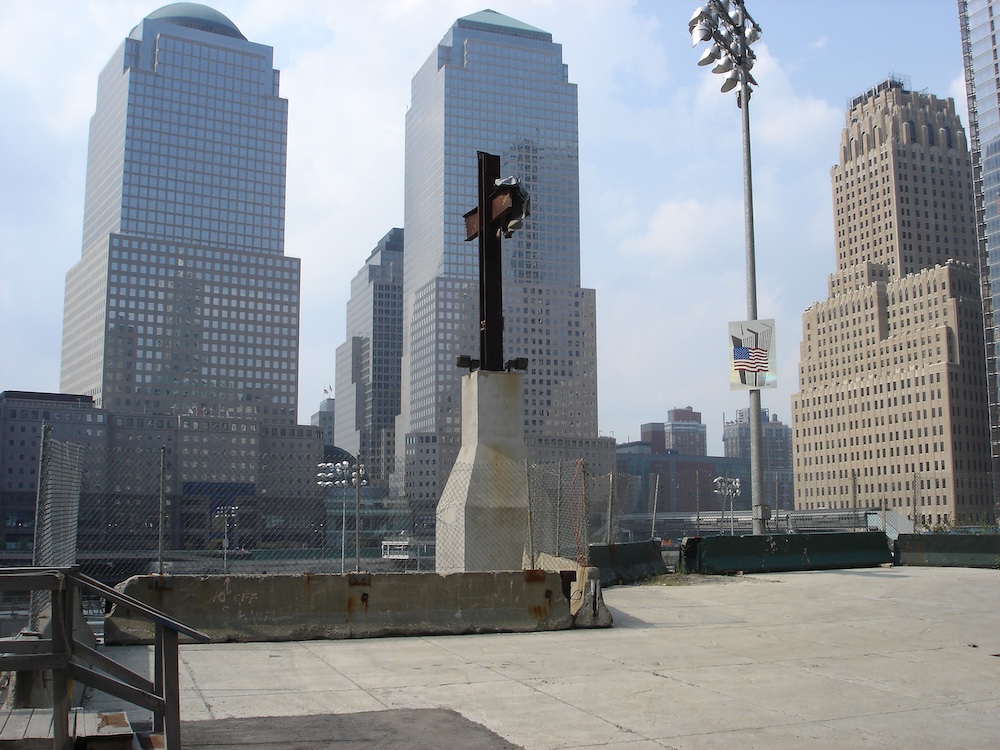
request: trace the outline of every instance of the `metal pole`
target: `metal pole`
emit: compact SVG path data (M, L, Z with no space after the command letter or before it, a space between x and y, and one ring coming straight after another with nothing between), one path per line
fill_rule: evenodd
M700 472L696 472L696 536L700 536Z
M557 464L557 496L555 526L555 553L557 557L560 556L561 548L561 524L562 502L562 464L561 461Z
M851 479L852 478L851 490L852 500L852 507L854 515L854 522L856 528L860 526L858 518L857 507L857 500L858 478L856 469L852 469Z
M164 573L164 528L165 506L165 460L166 450L165 446L161 446L160 455L159 512L158 535L158 570L161 577Z
M360 572L360 502L361 480L361 457L359 453L357 459L355 477L355 534L356 572Z
M346 570L345 556L346 546L346 511L347 493L346 484L342 488L341 498L342 500L342 509L341 560L341 569L342 575Z
M755 254L749 109L750 87L745 63L740 69L740 83L741 89L739 102L742 115L742 141L744 176L744 204L746 263L747 312L748 320L757 320L757 306ZM764 533L762 508L763 492L761 398L760 390L755 388L750 391L751 492L753 523L753 534L759 535Z
M528 518L527 516L528 526L527 530L528 532L528 549L529 565L531 569L535 569L534 540L532 495L529 481L528 500ZM529 474L529 462L525 458L524 463L525 477L527 478Z
M613 540L612 530L613 516L614 483L614 471L609 474L609 488L608 503L607 526L607 544L612 544Z
M660 478L659 474L656 474L654 493L653 500L652 514L651 533L650 538L655 539L655 526L657 506Z
M587 477L586 464L583 459L579 459L577 465L580 469L581 479L581 499L583 514L583 522L581 531L583 538L582 562L588 566L590 562L589 553L590 536L589 501L587 493ZM578 550L578 557L582 554Z

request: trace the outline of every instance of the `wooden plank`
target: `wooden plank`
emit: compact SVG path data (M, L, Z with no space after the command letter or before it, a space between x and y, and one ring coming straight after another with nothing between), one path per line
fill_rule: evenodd
M164 727L164 733L168 748L172 750L181 748L181 729L180 712L178 634L175 630L163 628L163 648L160 657L163 661L163 689L164 709L163 713Z
M0 656L8 654L34 654L44 652L54 652L53 641L48 639L24 638L26 639L10 640L4 639L0 641Z
M40 708L34 709L26 727L24 735L25 738L52 738L52 709L48 708Z
M26 655L0 655L0 670L11 672L55 669L66 666L67 659L64 654L41 653Z
M0 733L0 740L19 740L25 738L25 732L34 709L16 709L11 711Z
M71 663L68 670L71 677L82 683L113 696L151 711L164 711L164 702L163 698L125 684L105 675L75 663Z
M81 713L82 725L82 730L78 731L77 736L90 738L99 737L111 737L123 735L131 736L133 732L125 711L90 712L85 711Z
M0 575L0 591L59 590L63 585L63 575L57 571L44 569L21 569L5 568Z

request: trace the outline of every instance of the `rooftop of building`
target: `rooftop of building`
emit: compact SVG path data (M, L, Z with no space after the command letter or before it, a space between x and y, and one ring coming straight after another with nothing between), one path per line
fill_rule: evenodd
M227 16L212 8L199 3L185 2L179 2L164 6L146 16L146 20L158 20L223 36L239 39L247 39L240 30Z
M622 586L603 591L614 620L612 629L291 642L183 644L180 690L185 748L237 746L242 742L300 750L331 745L348 750L380 748L454 747L548 749L556 747L615 748L885 748L990 747L1000 735L996 656L1000 651L1000 577L994 569L898 567L690 578L693 585ZM115 647L109 655L142 673L150 671L150 646ZM94 692L90 709L122 708L114 699Z
M459 18L455 25L459 27L473 28L494 31L499 30L504 33L539 39L543 41L552 41L551 34L540 29L490 9L484 10Z
M71 403L93 406L94 402L93 396L78 394L55 393L26 391L6 390L0 393L0 401L11 401L15 400L24 401L39 401L48 402Z

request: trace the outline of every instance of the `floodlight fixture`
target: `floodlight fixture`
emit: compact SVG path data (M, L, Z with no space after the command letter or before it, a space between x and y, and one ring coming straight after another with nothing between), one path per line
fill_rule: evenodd
M520 371L526 371L529 366L529 359L524 357L509 359L505 364L505 369L509 372L513 370Z
M728 55L720 59L718 63L712 68L712 72L717 74L726 73L733 69L733 61Z
M692 42L692 46L695 46L700 43L712 39L713 35L713 27L707 20L701 20L695 24L694 28L691 30Z
M456 367L463 369L468 369L470 372L480 367L480 360L472 358L470 355L456 355L455 362Z

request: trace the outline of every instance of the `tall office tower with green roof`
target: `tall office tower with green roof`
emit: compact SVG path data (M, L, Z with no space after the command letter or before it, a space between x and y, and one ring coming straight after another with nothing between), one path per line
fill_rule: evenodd
M194 3L176 3L152 12L131 31L100 74L90 127L81 258L66 275L60 388L63 392L90 395L110 416L108 454L85 459L90 477L115 476L113 505L102 505L92 486L81 501L82 526L114 509L134 515L106 520L128 530L161 512L148 502L163 491L169 520L167 548L199 549L220 543L220 522L225 543L253 547L265 529L281 529L282 541L297 548L318 546L322 504L315 481L316 464L322 459L322 433L314 427L297 425L300 260L284 255L287 101L281 97L271 47L247 40L234 23L216 10ZM135 544L135 537L128 536L108 544ZM162 483L149 469L164 466Z
M404 314L401 413L397 420L395 488L406 493L418 526L432 524L434 509L461 443L461 371L455 367L457 354L479 355L478 249L475 242L466 242L463 215L477 204L477 150L500 155L503 174L520 178L532 199L532 216L503 248L504 358L526 357L530 364L524 378L524 428L530 457L538 462L584 458L594 470L611 470L614 440L598 438L597 409L596 307L594 290L581 288L578 125L577 92L551 34L493 11L487 10L458 19L412 79L411 105L406 117L405 170Z
M193 3L175 3L149 14L130 33L99 76L96 110L91 118L81 258L67 274L60 390L93 396L97 404L117 414L199 415L295 425L297 405L300 260L284 256L287 101L281 97L271 47L248 41L232 21L211 8Z

